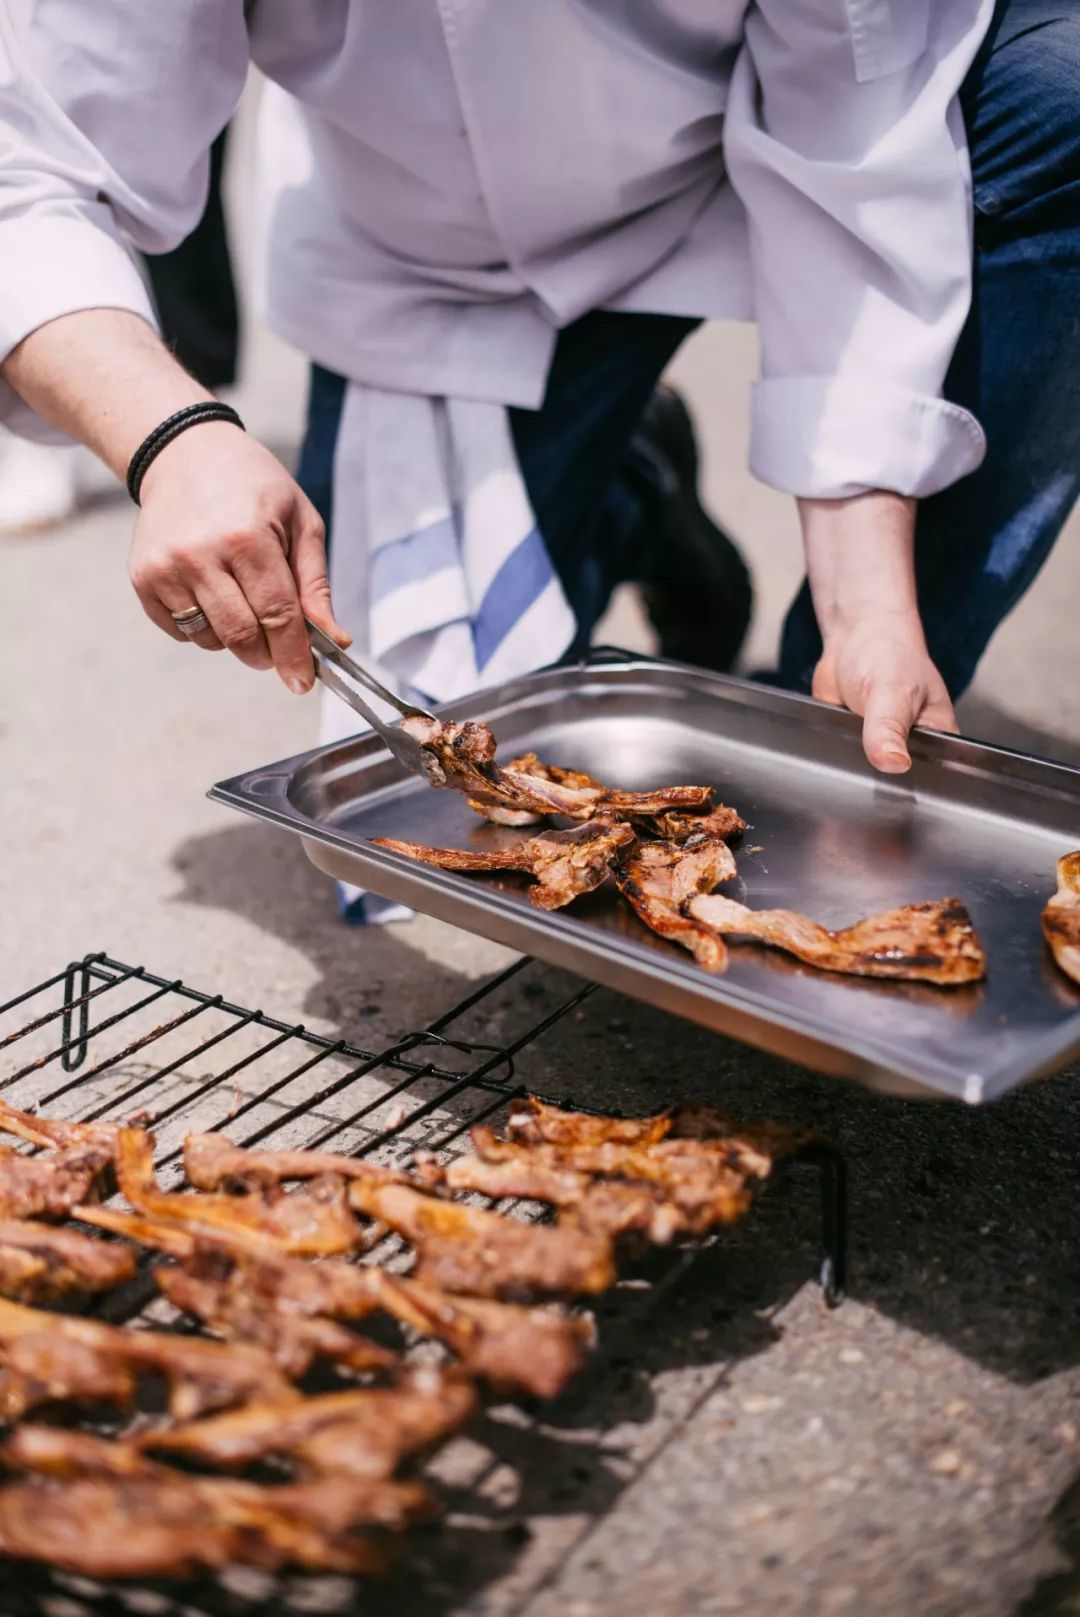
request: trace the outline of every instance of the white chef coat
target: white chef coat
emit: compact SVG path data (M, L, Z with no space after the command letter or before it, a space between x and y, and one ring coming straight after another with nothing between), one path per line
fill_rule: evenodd
M0 0L0 356L48 319L89 307L151 311L126 243L154 252L172 247L196 223L206 195L208 146L233 112L251 60L295 98L306 125L306 160L276 201L267 280L269 323L309 355L355 382L405 392L537 407L559 329L595 307L757 320L763 365L753 402L752 469L792 493L837 497L877 486L925 496L975 468L985 449L978 422L940 397L945 373L970 301L971 184L956 94L988 25L993 0L247 0L35 0L29 31L15 30L11 0ZM0 388L0 414L20 430L35 430L9 388Z

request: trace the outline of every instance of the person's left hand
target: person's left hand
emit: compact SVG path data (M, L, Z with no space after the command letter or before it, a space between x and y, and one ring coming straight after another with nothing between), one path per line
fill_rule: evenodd
M914 563L915 501L881 490L839 499L799 499L810 586L825 649L813 677L812 692L817 699L844 706L863 718L863 745L870 763L885 773L902 773L912 767L907 738L914 724L956 733L957 723L949 693L929 653L918 607Z
M865 617L830 636L814 674L812 694L820 700L844 706L863 718L863 746L870 763L885 773L904 773L911 767L907 736L914 725L957 734L956 716L946 687L927 650L920 621L906 612L885 610Z

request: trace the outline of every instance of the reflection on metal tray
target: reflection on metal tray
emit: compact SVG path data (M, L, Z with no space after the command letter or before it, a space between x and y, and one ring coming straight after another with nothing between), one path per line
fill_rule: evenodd
M405 775L376 737L364 736L247 773L212 789L214 799L298 833L319 869L571 970L666 1010L811 1066L897 1093L987 1101L1060 1066L1080 1050L1080 991L1059 974L1042 943L1039 911L1054 886L1055 858L1080 842L1080 771L955 738L926 734L913 738L914 769L900 781L876 776L862 758L858 721L804 698L676 665L611 654L607 659L549 670L443 708L444 717L484 719L496 731L502 759L525 750L629 789L676 783L709 783L750 822L731 894L754 907L788 907L834 927L899 904L957 895L968 905L989 954L987 982L955 990L831 977L752 944L734 945L726 975L707 975L686 953L647 932L609 885L563 912L544 913L529 905L521 878L463 876L431 869L369 844L380 834L442 846L500 846L522 835L480 822L457 793L434 790Z

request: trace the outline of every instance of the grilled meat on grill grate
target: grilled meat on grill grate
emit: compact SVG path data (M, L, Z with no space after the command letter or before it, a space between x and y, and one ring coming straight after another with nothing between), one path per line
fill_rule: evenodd
M161 1375L169 1388L169 1409L175 1419L189 1419L203 1412L243 1402L255 1396L287 1402L299 1396L265 1351L245 1344L222 1344L164 1332L123 1329L90 1319L51 1314L0 1300L0 1419L15 1420L40 1404L105 1400L123 1405L129 1401L135 1376Z
M403 1185L371 1186L358 1182L349 1187L354 1205L399 1233L415 1248L417 1259L416 1278L437 1288L512 1301L538 1294L573 1296L599 1293L612 1285L615 1278L612 1239L567 1220L555 1226L537 1225L424 1194Z
M432 1511L430 1495L421 1484L340 1475L308 1482L268 1486L232 1479L189 1476L149 1460L130 1445L45 1427L25 1426L11 1436L0 1454L8 1468L31 1475L0 1488L0 1551L16 1558L42 1560L57 1568L97 1578L176 1576L243 1563L273 1570L293 1566L324 1572L376 1573L387 1569L387 1534Z
M92 1148L110 1154L115 1154L119 1125L101 1122L81 1123L67 1120L44 1118L18 1109L0 1099L0 1132L10 1133L34 1145L41 1146Z
M333 1358L341 1339L327 1335L335 1319L358 1321L380 1312L449 1348L474 1375L500 1389L553 1398L581 1367L594 1335L591 1320L557 1310L448 1294L439 1288L371 1266L362 1267L331 1260L314 1265L278 1254L256 1254L115 1209L91 1209L85 1214L103 1227L184 1260L182 1269L157 1269L157 1284L175 1305L193 1313L226 1339L253 1342L272 1351L282 1370L316 1356ZM352 1352L366 1353L363 1338L350 1338ZM307 1323L321 1327L316 1337L305 1330Z
M406 1176L399 1171L356 1157L312 1150L259 1150L238 1147L224 1136L216 1133L188 1134L184 1143L184 1165L187 1181L199 1191L215 1191L229 1187L273 1189L282 1181L305 1180L334 1176L380 1182L405 1182Z
M69 1214L75 1205L92 1200L101 1194L104 1180L114 1164L112 1151L93 1144L75 1143L32 1155L0 1146L0 1219L61 1218Z
M0 1219L0 1296L32 1303L52 1302L67 1296L108 1291L130 1279L136 1267L133 1249L75 1232L25 1220Z
M303 1472L324 1475L346 1474L380 1480L390 1479L404 1461L428 1451L460 1429L476 1410L476 1396L472 1380L460 1370L440 1371L425 1366L405 1374L398 1385L386 1388L363 1388L300 1399L286 1408L278 1403L252 1403L239 1410L140 1436L136 1441L140 1447L226 1469L236 1469L273 1457L293 1460Z
M159 1267L155 1272L156 1285L175 1307L192 1315L226 1340L254 1344L271 1354L281 1371L294 1381L303 1377L318 1358L359 1373L390 1370L401 1363L397 1353L347 1328L331 1318L286 1311L274 1291L263 1284L265 1269L257 1263L234 1270L225 1256L207 1254L180 1267ZM302 1264L302 1260L284 1260Z
M318 1255L339 1253L355 1249L363 1242L363 1232L349 1211L344 1182L339 1176L321 1175L290 1195L276 1189L232 1195L163 1193L156 1182L150 1140L142 1130L125 1129L120 1132L117 1172L120 1188L133 1207L151 1218L166 1220L197 1233L212 1235L217 1231L229 1239L257 1247Z

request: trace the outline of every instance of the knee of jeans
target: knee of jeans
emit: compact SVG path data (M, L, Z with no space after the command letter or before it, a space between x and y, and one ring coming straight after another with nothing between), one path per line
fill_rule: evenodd
M989 218L1007 218L1034 204L1060 202L1070 224L1080 218L1080 8L1044 2L1031 8L1041 14L1039 21L1000 45L980 86L971 129L975 200L979 213Z

